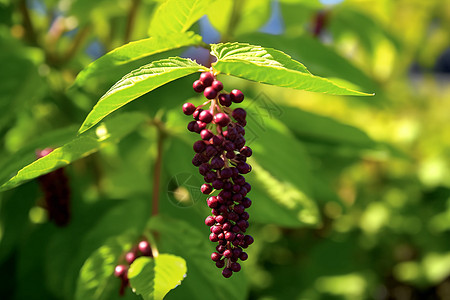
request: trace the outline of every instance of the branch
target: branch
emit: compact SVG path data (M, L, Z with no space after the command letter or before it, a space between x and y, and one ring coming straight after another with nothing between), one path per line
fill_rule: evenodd
M23 25L25 30L26 39L33 45L35 46L39 46L39 45L37 37L36 32L33 25L26 2L26 0L20 0L19 5L19 9L22 16Z
M134 28L137 11L140 4L140 0L133 0L130 8L127 20L126 28L125 33L124 42L127 43L129 42Z

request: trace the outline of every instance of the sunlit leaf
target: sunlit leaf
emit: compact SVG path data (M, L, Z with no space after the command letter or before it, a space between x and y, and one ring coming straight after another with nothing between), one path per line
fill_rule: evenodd
M167 0L158 7L151 21L149 29L149 35L153 36L157 35L165 37L165 35L176 32L185 32L199 19L206 14L209 6L216 1L204 0Z
M156 36L129 43L115 49L96 60L89 65L79 73L74 84L80 86L92 78L101 75L116 71L119 67L142 58L150 56L154 54L159 53L178 48L189 46L199 45L202 41L201 36L197 35L192 32L187 32L185 33L173 33L162 37L160 36Z
M79 131L81 133L87 130L96 124L109 114L146 93L150 92L160 86L177 79L196 72L206 71L209 70L191 60L177 57L174 57L153 62L129 73L120 80L108 91L104 94L86 118Z
M283 87L287 87L302 90L318 92L339 95L351 95L370 96L368 94L348 89L340 86L327 79L312 75L307 70L302 64L292 59L287 55L277 50L241 43L211 44L211 52L219 60L213 64L214 69L225 74L232 75L254 81Z
M121 138L133 131L146 120L146 115L139 113L127 113L110 120L101 125L94 131L79 136L62 146L56 149L46 156L20 169L15 175L0 186L0 191L11 189L27 181L48 173L54 170L67 165L79 159L87 156L97 151L101 148L109 144L119 142Z
M135 293L142 296L146 300L162 300L166 294L179 285L180 285L182 280L186 277L187 269L185 260L183 258L169 254L161 254L153 258L145 257L141 257L135 260L129 269L128 274L131 286L135 289Z

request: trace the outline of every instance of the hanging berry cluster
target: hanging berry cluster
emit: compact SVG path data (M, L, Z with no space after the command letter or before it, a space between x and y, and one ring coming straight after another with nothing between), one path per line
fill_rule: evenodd
M120 264L115 267L114 275L120 279L121 279L121 284L119 292L120 295L124 295L125 288L129 286L128 272L129 266L133 263L135 259L141 256L153 257L152 250L150 244L145 240L141 240L137 246L133 247L131 251L127 252L125 255L125 260L127 264Z
M193 83L194 90L199 93L203 92L204 96L209 100L197 107L190 103L184 103L183 108L184 114L193 116L194 120L188 124L188 130L200 134L201 139L193 143L193 148L196 153L192 160L193 165L199 168L199 173L204 176L205 183L201 187L202 193L211 196L207 200L207 204L211 209L211 216L206 217L205 224L210 227L210 241L218 243L216 251L211 254L211 258L218 268L223 268L222 275L228 279L235 272L240 271L241 267L237 260L245 261L249 256L243 250L253 243L253 237L245 234L249 225L248 220L250 215L244 209L251 207L251 201L246 195L251 190L251 186L242 175L251 172L251 166L245 162L252 154L251 148L245 145L245 139L246 111L241 108L230 109L231 103L241 103L245 96L240 90L234 89L229 93L223 92L223 83L217 80L212 72L205 72L200 75L200 79ZM215 191L220 191L217 196L210 195Z
M43 175L38 178L39 184L44 194L45 203L45 207L48 212L49 221L50 220L54 221L57 226L65 226L69 223L71 215L70 205L71 199L71 194L68 177L65 173L63 168L59 168L47 174ZM51 148L45 148L45 149L36 151L36 157L39 159L49 154L54 150Z

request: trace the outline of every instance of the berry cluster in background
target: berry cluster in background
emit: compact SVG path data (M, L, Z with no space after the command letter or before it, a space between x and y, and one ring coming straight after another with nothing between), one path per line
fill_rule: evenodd
M150 245L148 241L143 240L138 243L138 245L133 247L131 251L127 252L124 257L126 264L120 264L116 266L114 271L114 275L120 279L121 279L121 284L119 292L120 295L123 295L125 291L125 288L129 286L128 271L129 267L138 257L142 256L153 257L152 250Z
M195 154L192 160L193 165L198 168L206 183L201 186L202 193L211 196L206 200L212 214L205 219L205 224L210 227L210 241L218 243L216 251L211 254L211 258L218 268L223 268L222 275L228 279L235 272L240 271L241 267L238 261L244 261L249 257L243 250L253 243L253 237L245 234L249 225L249 214L244 210L251 206L251 200L246 197L252 186L246 181L243 175L251 172L251 167L246 161L252 154L251 148L245 145L245 139L246 111L241 108L230 109L231 103L241 103L244 99L244 94L239 90L235 89L228 93L223 91L223 83L217 80L212 72L204 72L193 84L194 91L202 94L209 100L197 107L190 103L184 103L183 108L184 114L193 116L194 120L189 123L187 127L189 131L199 134L201 139L192 144ZM220 191L216 196L211 195L216 191Z
M54 222L58 226L65 226L69 223L71 215L70 205L71 201L71 194L68 177L65 173L63 168L59 168L47 174L40 176L38 179L40 187L44 194L45 204L45 208L48 213L48 218ZM45 148L45 149L36 151L36 155L38 159L46 156L52 152L53 148Z

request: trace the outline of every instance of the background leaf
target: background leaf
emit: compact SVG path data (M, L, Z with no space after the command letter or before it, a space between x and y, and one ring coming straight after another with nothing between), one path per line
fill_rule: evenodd
M186 277L187 269L185 260L183 258L169 254L161 254L154 258L144 257L140 257L133 262L129 269L128 274L131 286L136 290L135 293L142 296L145 300L160 300L173 289L180 285L182 280Z
M120 139L134 130L145 121L146 116L140 113L126 113L109 120L101 125L96 130L80 136L60 147L56 149L48 155L22 168L15 175L0 186L0 191L11 189L27 181L48 173L54 170L67 165L79 159L87 156L95 152L102 147L112 143L117 143Z
M142 95L151 91L160 86L179 78L197 72L206 71L208 70L190 59L186 59L174 57L153 62L138 69L133 71L125 76L112 87L109 91L104 94L86 118L79 131L81 133L87 130L96 124L105 117L114 111Z
M211 44L211 52L219 60L213 64L214 68L222 73L239 77L250 80L282 87L286 87L303 90L339 95L351 95L370 96L368 94L348 89L337 85L327 79L312 75L306 71L306 68L298 62L287 58L289 56L279 54L279 51L273 52L275 50L241 43ZM272 53L278 53L280 56L274 57ZM282 57L282 62L278 59Z
M216 1L200 0L167 0L158 7L151 21L149 29L149 35L153 36L158 35L163 37L168 34L176 32L185 32L201 17L206 14L211 4Z
M173 33L163 36L156 36L128 43L109 52L90 64L79 73L73 85L81 86L87 81L94 77L112 72L117 72L121 66L148 56L159 53L178 48L189 46L199 45L202 41L202 37L191 32Z

